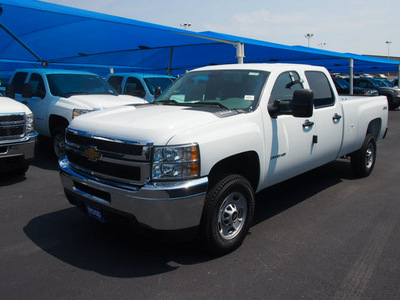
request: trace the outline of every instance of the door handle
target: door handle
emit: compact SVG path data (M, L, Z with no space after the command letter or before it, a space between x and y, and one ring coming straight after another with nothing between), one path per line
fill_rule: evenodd
M303 128L310 127L314 125L314 122L307 120L302 124Z
M332 117L334 121L337 121L341 119L342 117L342 116L336 113L334 113L336 114Z

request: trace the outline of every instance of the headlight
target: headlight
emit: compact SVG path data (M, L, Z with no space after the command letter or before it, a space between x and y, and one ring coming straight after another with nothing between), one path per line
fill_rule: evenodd
M200 163L199 148L197 144L191 144L191 145L163 147L154 147L152 166L152 179L157 180L186 179L199 177L200 173Z
M32 113L28 113L30 114L25 114L26 133L28 134L33 132L34 130L34 118Z
M72 118L73 118L77 117L83 114L85 114L92 111L93 110L83 109L75 109L73 110L73 114Z

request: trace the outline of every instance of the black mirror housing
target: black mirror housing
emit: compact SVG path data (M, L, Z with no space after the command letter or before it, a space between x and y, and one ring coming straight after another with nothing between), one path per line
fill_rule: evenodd
M6 84L6 91L5 95L10 98L15 99L15 90L13 85L12 84L8 84L7 86Z
M312 116L313 114L314 102L313 91L309 89L301 89L294 91L292 105L292 113L294 117L302 117L307 118Z
M27 83L24 83L23 86L22 97L25 98L32 98L33 96L33 90L31 84Z

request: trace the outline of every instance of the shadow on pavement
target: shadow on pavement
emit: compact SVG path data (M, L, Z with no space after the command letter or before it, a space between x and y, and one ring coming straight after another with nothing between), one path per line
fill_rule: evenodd
M25 234L39 247L53 256L76 268L93 271L107 276L124 278L150 276L169 272L179 268L179 264L188 265L202 263L216 258L204 253L195 241L173 241L163 238L163 233L142 234L135 231L113 226L105 226L85 216L75 207L66 209L39 216L31 220L24 228ZM267 189L256 195L257 207L254 224L262 222L309 198L324 189L340 183L345 176L350 176L350 170L344 165L349 163L339 160L327 165Z

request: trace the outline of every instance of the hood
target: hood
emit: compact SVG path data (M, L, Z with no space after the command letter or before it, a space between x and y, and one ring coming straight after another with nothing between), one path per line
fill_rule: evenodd
M31 113L30 109L25 105L19 102L7 97L0 97L0 113L19 113L23 112L27 113Z
M150 104L142 106L126 106L88 113L73 119L70 125L71 129L80 130L97 135L119 139L134 141L147 144L152 143L156 145L166 145L171 138L181 133L187 133L196 128L202 127L206 130L211 130L222 117L235 114L236 112L217 109L213 108L200 110L202 109L188 107Z
M93 95L74 95L70 97L66 98L62 98L59 100L67 102L70 104L74 103L77 108L83 108L91 110L94 109L98 110L99 109L103 109L112 107L117 106L132 104L138 104L149 103L143 99L137 97L126 95L113 95L95 94Z

